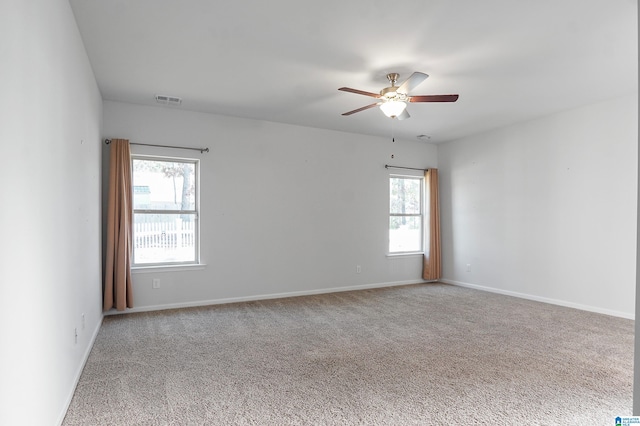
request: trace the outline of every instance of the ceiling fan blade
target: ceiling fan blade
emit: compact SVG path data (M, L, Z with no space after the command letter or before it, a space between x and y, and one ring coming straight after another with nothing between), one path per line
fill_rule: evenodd
M419 72L414 72L405 82L401 84L397 90L397 92L407 94L424 81L428 76L427 74Z
M376 93L368 92L350 88L346 87L342 87L337 90L359 94L376 98L380 98L380 95Z
M409 98L409 102L456 102L459 96L458 94L453 94L449 95L422 95L412 96Z
M396 117L399 120L404 120L410 118L410 116L407 110L408 109L404 109L402 113Z
M341 114L344 116L352 115L352 114L366 110L374 107L380 104L378 103L374 103L348 112Z

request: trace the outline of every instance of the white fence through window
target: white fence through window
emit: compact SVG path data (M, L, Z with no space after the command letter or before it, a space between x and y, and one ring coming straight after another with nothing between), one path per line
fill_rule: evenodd
M195 247L196 242L195 233L195 221L184 221L178 217L173 221L143 222L138 222L134 223L133 235L134 239L134 264L153 263L154 259L158 259L158 254L162 253L162 257L170 261L177 262L194 261Z

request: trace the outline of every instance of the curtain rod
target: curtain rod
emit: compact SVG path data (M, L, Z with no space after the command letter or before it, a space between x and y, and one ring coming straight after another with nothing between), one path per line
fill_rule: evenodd
M210 152L208 147L204 148L183 147L177 146L161 145L155 144L133 143L131 143L130 141L130 145L134 145L149 146L155 147L170 148L177 149L194 150L199 151L202 153L206 152ZM108 145L108 144L112 143L110 139L105 139L104 143Z
M408 167L394 166L384 164L386 169L392 168L395 169L399 169L418 170L423 171L425 172L429 170L429 169L414 168Z

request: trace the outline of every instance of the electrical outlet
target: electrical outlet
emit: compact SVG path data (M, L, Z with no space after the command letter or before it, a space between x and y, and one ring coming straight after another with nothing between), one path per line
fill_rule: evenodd
M356 265L356 273L361 273L361 265Z
M152 281L152 288L155 289L159 289L161 287L160 280L161 279L155 278Z
M78 341L78 337L77 328L78 327L74 328L74 342L76 345Z
M84 330L85 328L85 315L83 312L81 315L81 329Z

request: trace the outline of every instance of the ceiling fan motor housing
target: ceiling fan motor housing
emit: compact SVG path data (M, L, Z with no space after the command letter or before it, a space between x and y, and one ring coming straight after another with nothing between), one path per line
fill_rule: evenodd
M406 102L408 98L407 94L397 92L398 86L392 86L382 89L380 92L381 98L382 98L388 101L393 100Z
M385 88L380 91L380 96L385 99L388 100L406 101L407 95L397 92L398 86L394 86L396 82L399 77L399 73L387 73L387 78L391 84L391 86Z
M381 96L387 98L393 97L395 96L397 87L393 86L389 87L388 87L381 90L380 93Z

